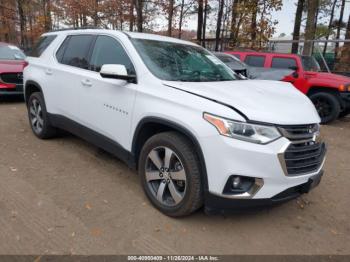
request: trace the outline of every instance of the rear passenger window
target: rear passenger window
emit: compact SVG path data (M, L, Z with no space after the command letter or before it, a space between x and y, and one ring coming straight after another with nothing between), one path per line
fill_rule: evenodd
M245 63L251 66L256 67L264 67L265 61L265 57L263 56L248 55L245 59Z
M69 41L70 37L68 36L61 45L56 54L57 61L58 60L61 64L63 57L64 54Z
M296 67L297 65L295 59L291 58L282 58L276 57L272 59L272 63L271 67L273 68L290 69L292 67Z
M39 38L38 42L36 43L31 51L28 56L35 57L40 57L41 55L52 42L57 36L55 35L46 35L48 36L43 36Z
M75 36L70 36L62 58L61 63L68 65L85 69L88 69L89 65L89 52L92 41L94 38L94 36L88 35L73 35Z
M128 74L132 75L136 73L135 72L133 65L127 54L121 44L116 40L111 37L107 36L98 36L94 48L91 58L90 69L94 71L100 72L102 65L107 64L120 64L125 66L127 70Z

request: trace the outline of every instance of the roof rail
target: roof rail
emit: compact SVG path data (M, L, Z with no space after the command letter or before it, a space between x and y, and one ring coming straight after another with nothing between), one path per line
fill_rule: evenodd
M74 30L82 30L86 29L84 30L91 29L107 29L109 28L105 28L96 26L86 26L82 27L75 27L65 28L48 31L51 32L67 31Z

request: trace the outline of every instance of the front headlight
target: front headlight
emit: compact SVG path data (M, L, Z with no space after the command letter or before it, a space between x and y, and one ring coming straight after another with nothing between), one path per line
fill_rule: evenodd
M271 142L281 137L281 135L277 128L273 126L269 126L253 124L235 121L216 116L204 112L203 118L207 121L216 127L216 128L221 135L259 144L266 144Z

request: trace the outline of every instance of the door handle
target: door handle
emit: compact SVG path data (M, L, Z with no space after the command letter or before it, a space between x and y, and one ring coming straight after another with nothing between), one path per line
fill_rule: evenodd
M83 80L81 81L82 85L88 87L92 86L92 82L88 79Z
M54 72L50 69L46 69L45 72L46 75L52 75L53 73Z

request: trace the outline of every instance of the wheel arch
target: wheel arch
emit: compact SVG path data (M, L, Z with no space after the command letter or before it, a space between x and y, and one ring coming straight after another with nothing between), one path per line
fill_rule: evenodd
M307 93L308 98L309 97L314 94L322 92L326 93L333 94L339 103L342 109L343 108L345 107L344 100L343 102L340 96L339 90L335 88L322 86L313 86L311 87L310 87Z
M44 96L41 86L36 82L31 80L27 80L29 81L26 81L24 89L24 94L25 102L28 103L29 98L32 93L37 92L41 92L43 95Z
M202 179L202 183L204 191L208 191L208 181L205 160L204 155L197 138L191 131L184 127L172 121L166 119L155 117L145 117L140 121L135 130L132 142L132 154L134 157L136 165L136 168L138 168L138 161L139 155L143 146L148 139L154 135L164 132L170 131L174 131L179 133L183 135L190 140L190 141L194 146L198 155L200 163L201 175Z

